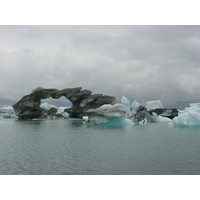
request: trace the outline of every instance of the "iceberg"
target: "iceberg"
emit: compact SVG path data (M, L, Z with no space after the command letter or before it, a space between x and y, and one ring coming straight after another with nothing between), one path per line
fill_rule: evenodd
M104 116L108 118L111 117L120 117L125 116L126 112L126 111L125 107L121 104L117 104L119 103L113 105L109 104L106 104L96 109L90 109L89 112L93 114L94 112L94 114Z
M151 115L150 114L144 106L140 105L136 110L137 111L136 114L135 114L129 118L133 121L133 122L140 125L145 124L151 123L154 122L154 117L155 116Z
M159 108L163 109L164 108L160 100L156 100L152 101L148 101L146 102L146 106L144 106L148 109L146 110L151 110Z
M133 117L137 112L138 111L140 106L141 106L143 105L139 103L135 100L134 100L131 105L131 112L129 113L129 117Z
M131 110L130 101L128 100L129 99L124 96L122 96L121 102L125 108L126 110L126 114L129 114Z
M163 117L163 116L156 114L158 113L153 112L150 114L152 122L157 122L155 123L162 122L171 122L171 119L167 117Z
M100 124L104 126L127 126L134 125L134 124L130 119L126 119L125 114L126 116L126 108L121 104L118 103L113 105L109 104L104 105L96 109L92 109L88 110L88 117L86 122L84 123L95 125L100 125Z
M200 127L200 103L192 103L191 102L190 107L185 108L185 110L179 112L177 117L176 117L168 124L172 127Z
M7 113L14 114L14 110L12 106L8 105L4 105L6 106L1 106L0 109L0 114L6 114Z
M70 88L66 88L62 90L55 89L53 88L47 89L40 87L35 88L30 94L26 95L19 100L18 102L11 106L14 108L15 112L18 117L18 119L23 119L23 120L39 118L43 117L44 110L40 106L41 100L49 98L58 99L62 97L66 97L72 104L72 107L65 109L65 111L70 114L68 115L72 118L79 118L83 116L85 111L89 109L95 109L105 104L112 104L112 105L116 102L116 98L114 96L110 96L101 94L92 94L92 91L88 90L82 90L82 87ZM57 108L51 108L53 112Z

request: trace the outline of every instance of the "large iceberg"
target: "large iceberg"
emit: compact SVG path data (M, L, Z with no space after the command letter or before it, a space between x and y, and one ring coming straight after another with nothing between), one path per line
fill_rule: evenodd
M121 126L134 125L134 124L131 120L127 119L126 118L126 108L121 104L116 104L112 105L110 104L106 104L96 109L92 109L88 110L88 118L86 122L85 123L91 124L95 125L95 124L107 126Z
M168 124L172 127L200 127L200 103L192 103L191 102L190 107L185 108L185 110L179 112L178 117L176 117Z
M23 120L39 118L43 117L43 111L45 110L40 107L41 100L49 98L58 99L62 97L66 97L72 104L71 108L67 108L66 107L65 112L69 113L70 118L79 118L83 116L85 112L89 109L95 109L105 104L113 104L116 102L116 98L114 96L110 96L101 94L92 94L92 91L88 90L82 90L82 87L70 88L66 88L62 90L55 89L53 88L47 89L40 87L38 87L31 92L31 94L26 95L20 99L17 103L12 106L14 108L15 112L19 119L23 119ZM55 109L51 107L52 111L55 111Z

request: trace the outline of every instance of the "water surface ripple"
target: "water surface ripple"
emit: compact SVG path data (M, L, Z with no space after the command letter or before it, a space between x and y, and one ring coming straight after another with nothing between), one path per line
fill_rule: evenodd
M80 121L58 120L28 121L22 121L14 119L8 119L0 118L0 174L5 175L15 175L19 174L30 175L91 175L95 174L102 175L154 175L158 174L163 175L173 175L200 174L200 128L170 128L167 123L157 123L146 126L112 127L89 126L85 125Z

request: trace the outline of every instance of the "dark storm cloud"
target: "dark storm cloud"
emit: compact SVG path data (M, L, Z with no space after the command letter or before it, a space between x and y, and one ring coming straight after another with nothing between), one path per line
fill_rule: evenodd
M102 93L116 96L119 101L123 94L130 99L135 99L141 101L160 99L165 104L182 100L194 102L199 102L199 87L200 83L199 78L200 70L199 66L200 44L200 30L199 26L1 26L0 29L0 77L1 81L0 94L0 98L8 98L17 100L37 86L62 89L68 87L82 86L84 88L92 90L95 93Z

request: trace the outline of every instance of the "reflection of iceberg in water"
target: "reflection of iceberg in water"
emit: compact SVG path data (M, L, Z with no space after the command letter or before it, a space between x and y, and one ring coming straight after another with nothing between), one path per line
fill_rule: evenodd
M192 103L191 102L190 107L185 108L185 110L179 112L179 113L178 117L176 117L168 124L172 127L200 127L200 103Z
M90 109L88 112L88 118L86 122L86 123L91 124L110 126L122 126L133 125L134 123L130 120L125 117L126 112L126 108L121 104L109 105L111 104L107 104L95 109Z

